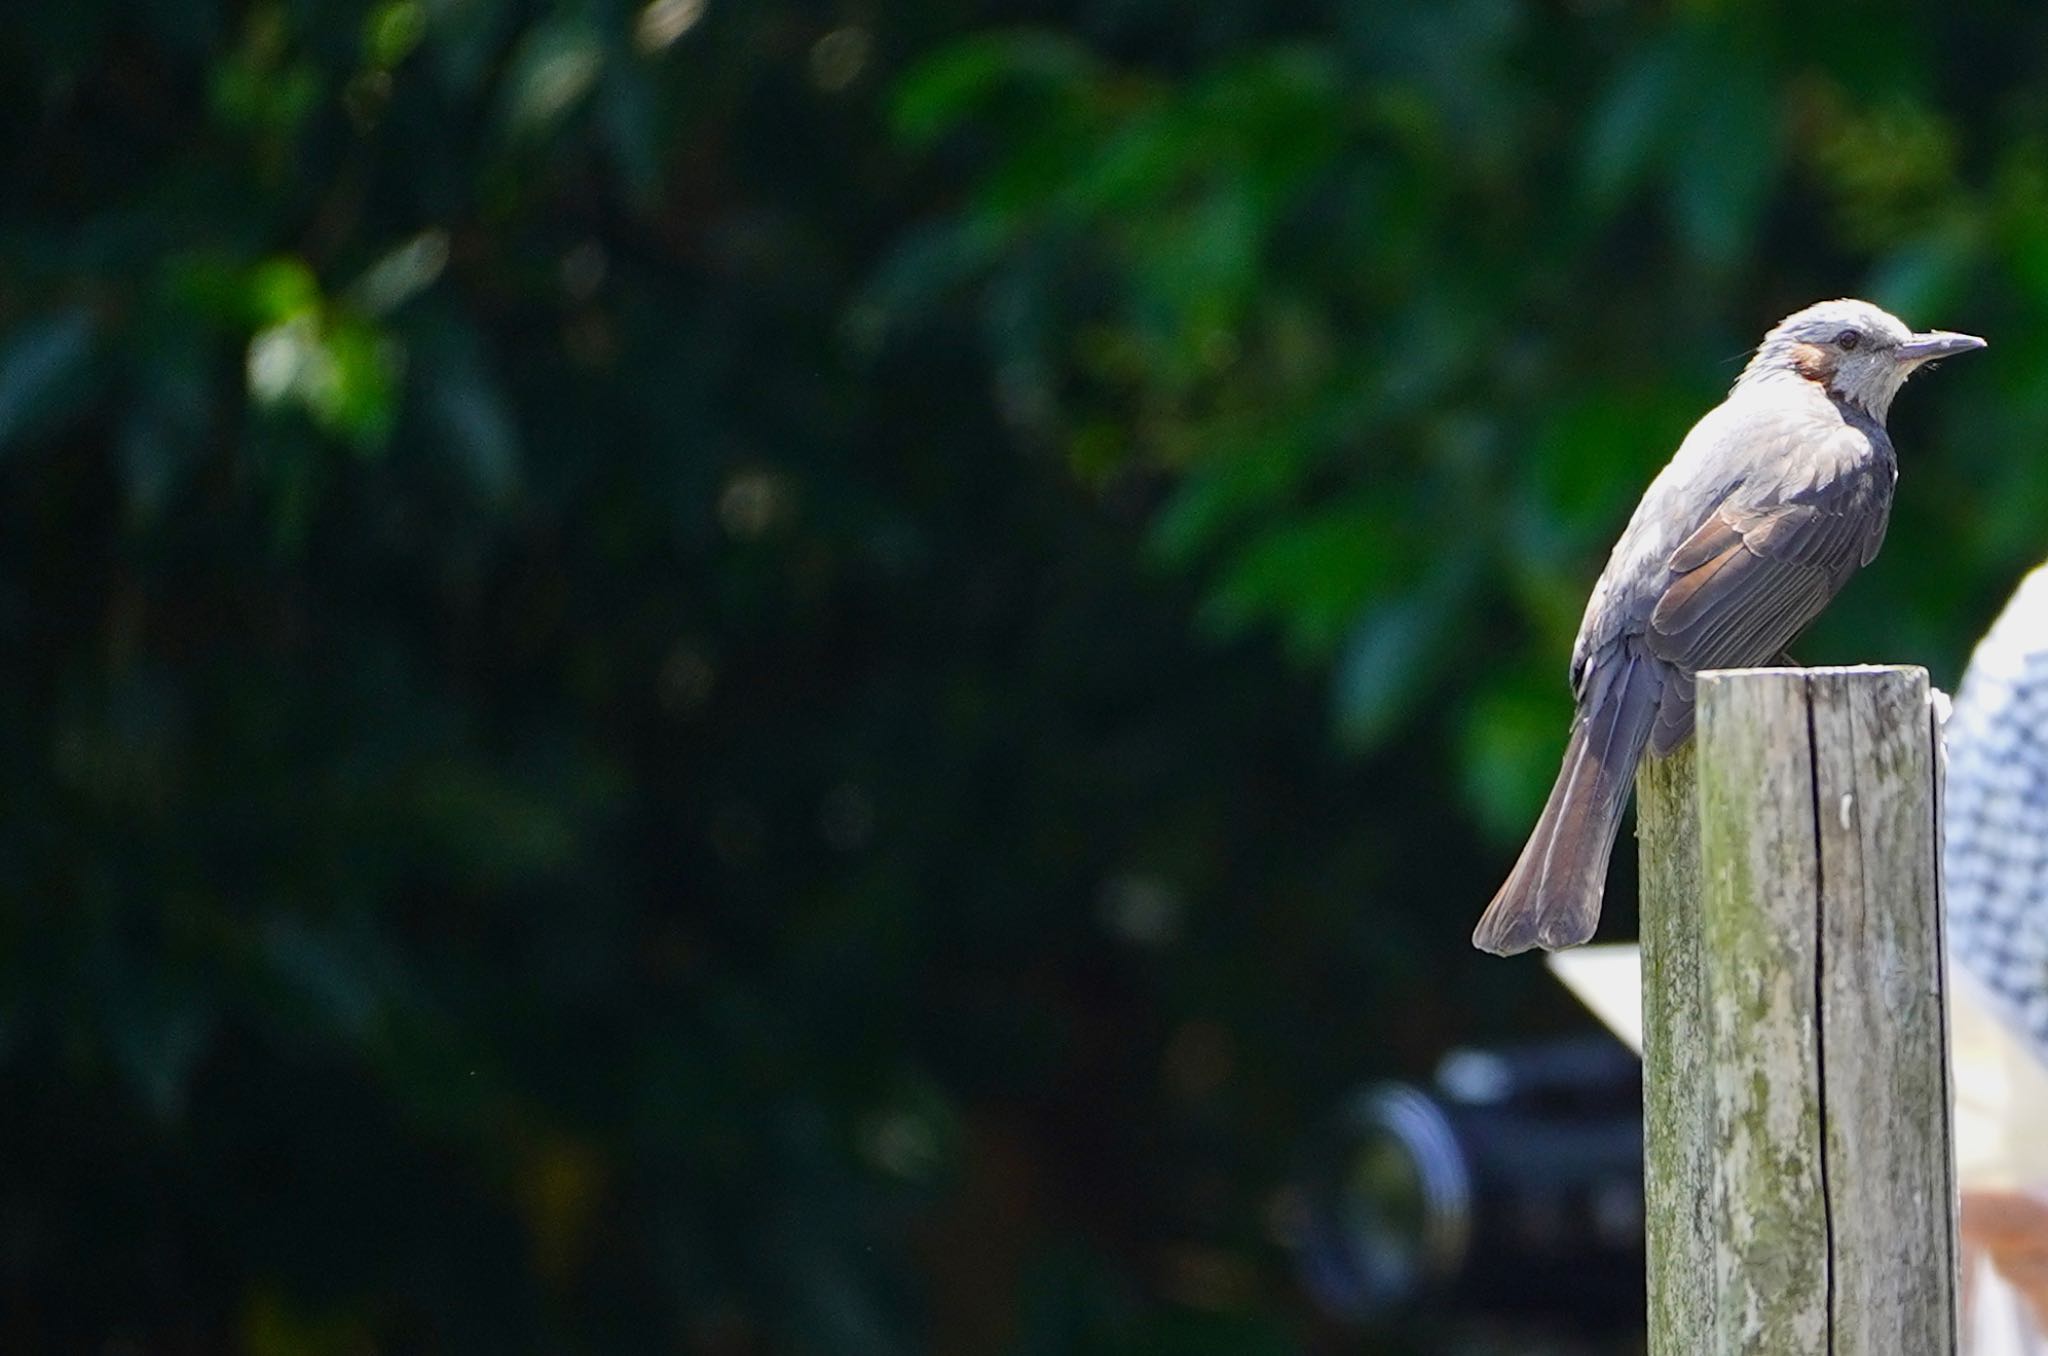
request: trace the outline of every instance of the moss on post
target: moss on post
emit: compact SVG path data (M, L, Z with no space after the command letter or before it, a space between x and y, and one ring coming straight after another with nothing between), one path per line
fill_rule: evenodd
M1651 1350L1657 1356L1868 1356L1954 1352L1956 1323L1954 1219L1935 828L1935 763L1924 670L1871 668L1811 671L1763 670L1701 675L1696 779L1683 759L1647 766L1642 777L1645 1084Z
M1694 748L1690 743L1666 759L1645 759L1638 774L1638 833L1641 857L1641 928L1645 1128L1645 1222L1649 1274L1648 1349L1650 1356L1686 1356L1697 1349L1696 1334L1712 1331L1712 1230L1708 1044L1690 1034L1702 1030L1696 1014L1702 1011L1698 910L1699 872Z

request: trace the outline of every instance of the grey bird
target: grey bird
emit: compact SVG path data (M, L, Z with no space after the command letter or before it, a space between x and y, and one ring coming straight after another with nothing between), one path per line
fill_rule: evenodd
M1919 333L1867 302L1832 299L1795 312L1769 331L1723 402L1700 420L1644 494L1591 594L1569 667L1576 711L1560 774L1522 855L1474 930L1474 946L1500 955L1587 942L1597 926L1608 862L1642 752L1663 756L1681 745L1694 730L1694 676L1701 670L1760 665L1776 659L1883 543L1896 477L1896 456L1883 424L1892 401L1909 376L1929 361L1984 347L1982 338L1943 331Z

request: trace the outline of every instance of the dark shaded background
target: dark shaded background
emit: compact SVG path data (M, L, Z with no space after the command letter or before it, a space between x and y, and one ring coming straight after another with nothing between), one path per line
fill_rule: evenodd
M1563 740L1565 659L1586 588L1641 486L1772 319L1814 298L1854 292L1994 344L1899 402L1902 492L1887 551L1799 648L1803 659L1924 661L1944 683L2048 530L2048 12L2035 5L1374 3L544 0L78 0L0 10L0 1347L10 1353L1275 1353L1441 1349L1429 1335L1352 1336L1313 1317L1276 1239L1276 1188L1300 1136L1359 1079L1424 1071L1443 1047L1579 1025L1535 964L1477 957L1464 941L1535 810ZM1632 926L1627 866L1611 892L1611 936Z

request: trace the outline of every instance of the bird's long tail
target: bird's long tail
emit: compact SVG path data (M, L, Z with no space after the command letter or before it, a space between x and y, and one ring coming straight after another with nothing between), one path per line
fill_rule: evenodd
M1608 862L1632 786L1635 769L1655 722L1663 687L1662 664L1642 655L1628 655L1617 663L1611 678L1599 674L1574 726L1559 776L1543 811L1510 876L1482 916L1472 937L1478 949L1507 956L1536 947L1553 950L1585 943L1598 923Z

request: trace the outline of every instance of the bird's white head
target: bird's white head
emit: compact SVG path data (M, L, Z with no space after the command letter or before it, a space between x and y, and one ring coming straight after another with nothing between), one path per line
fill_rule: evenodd
M1933 360L1984 347L1984 339L1946 331L1915 332L1898 318L1868 302L1841 298L1811 305L1783 319L1766 335L1738 381L1738 386L1755 380L1792 378L1820 385L1837 398L1883 421L1894 397L1912 373Z

